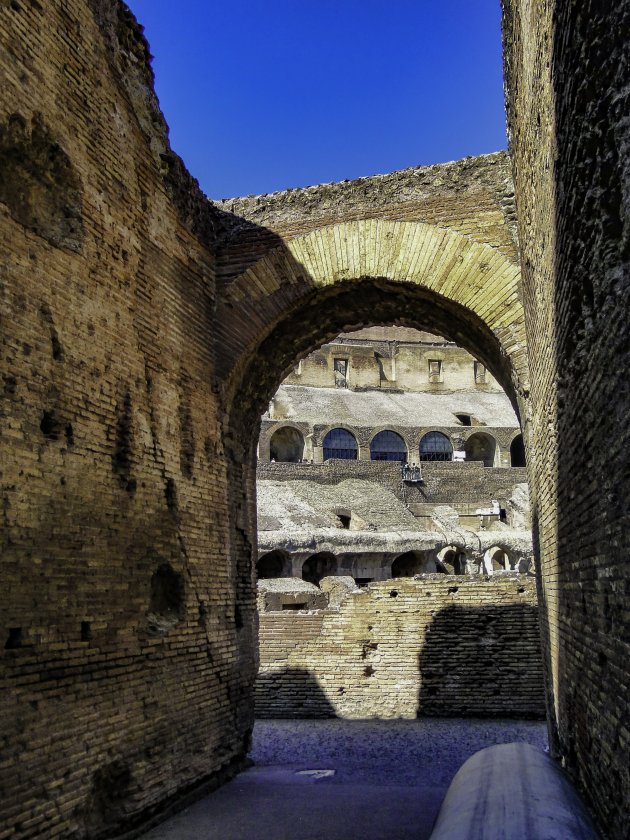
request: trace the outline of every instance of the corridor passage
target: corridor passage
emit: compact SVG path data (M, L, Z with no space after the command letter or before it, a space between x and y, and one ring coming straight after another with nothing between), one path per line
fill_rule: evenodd
M437 811L451 779L463 762L476 751L496 743L523 741L544 749L547 742L545 723L534 721L424 719L416 720L289 720L257 721L251 757L254 765L235 779L143 836L147 840L355 840L422 840L429 837Z

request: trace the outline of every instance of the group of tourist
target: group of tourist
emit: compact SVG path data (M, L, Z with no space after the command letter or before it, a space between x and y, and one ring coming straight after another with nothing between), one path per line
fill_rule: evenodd
M420 466L415 463L410 465L407 461L401 467L401 474L402 480L417 481L421 481L421 470Z

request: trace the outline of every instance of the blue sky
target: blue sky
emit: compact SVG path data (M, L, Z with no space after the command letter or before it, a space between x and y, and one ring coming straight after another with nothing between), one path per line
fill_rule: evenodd
M153 53L157 92L170 129L171 144L211 198L265 193L286 188L347 179L494 151L506 147L502 83L499 0L221 0L126 0L144 27Z

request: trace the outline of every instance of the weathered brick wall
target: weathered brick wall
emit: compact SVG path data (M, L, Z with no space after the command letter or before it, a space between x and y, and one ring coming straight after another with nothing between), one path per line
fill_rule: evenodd
M254 604L249 579L237 596L237 571L230 552L227 480L213 382L214 257L209 249L221 216L208 209L167 145L162 121L152 96L146 44L129 14L115 2L52 1L1 4L0 209L2 532L0 836L18 838L108 836L203 780L223 779L242 759L251 725L250 687L254 673Z
M532 387L534 460L529 460L534 518L542 569L541 603L549 680L549 704L554 748L591 803L609 837L627 838L630 819L630 699L628 691L630 680L628 506L630 495L630 428L628 424L629 312L630 147L628 45L630 3L568 0L513 0L504 3L509 127L514 166L520 238L523 249L523 285Z
M331 608L310 614L278 612L260 613L260 669L256 685L256 712L259 717L367 717L466 716L543 717L544 699L535 579L511 574L479 579L426 575L418 579L399 579L369 584L366 589L350 594L337 611Z

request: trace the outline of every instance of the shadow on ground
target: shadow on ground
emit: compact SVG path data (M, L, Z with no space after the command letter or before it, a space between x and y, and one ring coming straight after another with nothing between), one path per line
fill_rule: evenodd
M360 836L361 840L422 840L428 838L446 789L457 769L473 752L495 743L524 741L542 748L546 747L546 724L530 721L448 720L336 720L273 720L256 722L251 756L254 766L220 789L144 836L146 840L352 840Z

